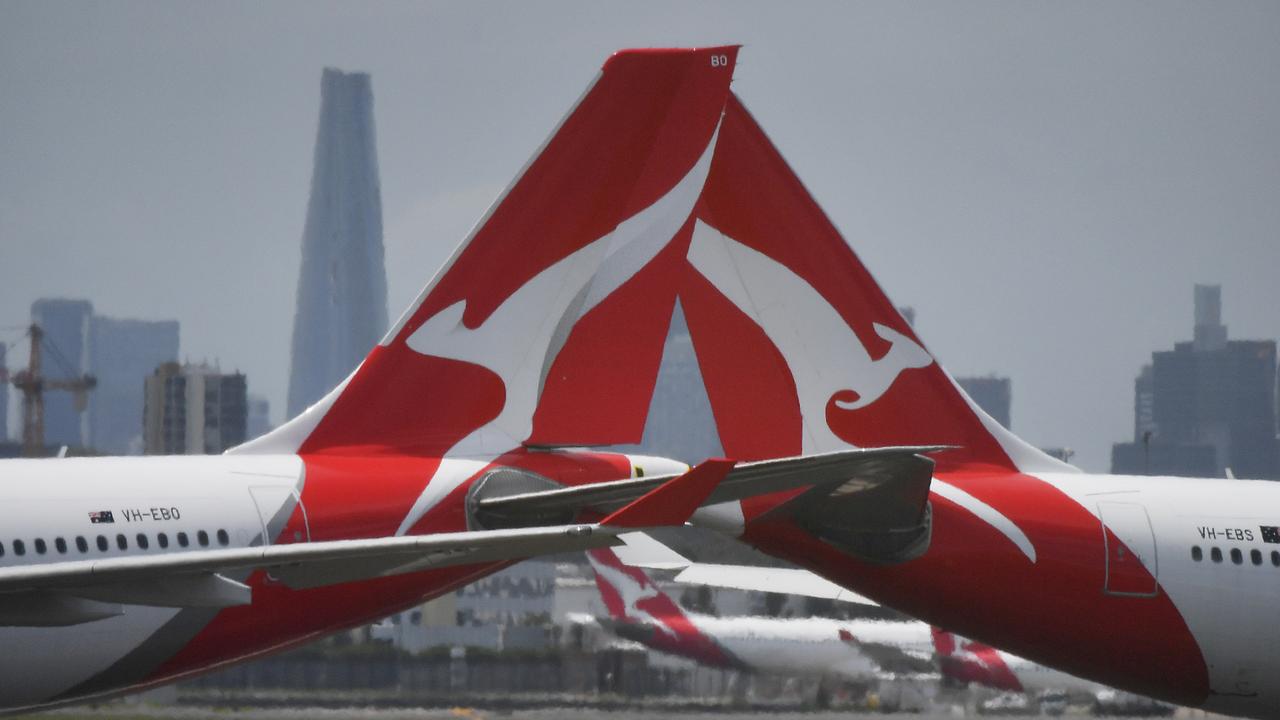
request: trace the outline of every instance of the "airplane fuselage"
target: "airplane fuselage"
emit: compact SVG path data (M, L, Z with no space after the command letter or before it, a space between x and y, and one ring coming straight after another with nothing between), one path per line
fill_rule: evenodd
M922 665L928 664L933 652L928 625L915 622L849 621L820 618L716 617L689 613L688 619L695 630L712 642L719 653L698 653L696 643L663 643L662 632L671 632L661 623L632 624L633 630L628 632L626 623L616 624L613 631L662 651L689 657L703 664L772 675L821 677L865 681L889 674L879 662L861 649L862 642L883 646L916 658Z
M376 458L226 455L220 456L15 460L0 462L0 569L129 557L144 563L170 554L397 535L430 481L458 487L407 528L408 535L466 531L465 494L467 483L489 464L480 460L391 457ZM0 675L0 712L43 708L142 689L302 643L342 629L362 625L457 588L507 563L482 562L294 590L264 571L243 571L228 578L250 586L253 602L237 606L195 596L163 577L85 588L0 593ZM587 462L577 475L579 480L628 475L628 456L618 456L614 472L606 462Z
M1267 482L1063 474L1030 475L993 472L937 473L931 493L932 534L927 552L898 566L866 563L787 524L771 523L767 532L748 526L747 539L767 551L807 566L866 595L933 623L1082 677L1178 703L1252 717L1280 717L1280 690L1272 681L1280 671L1280 631L1273 621L1273 599L1280 590L1280 546L1269 528L1280 514L1280 486Z

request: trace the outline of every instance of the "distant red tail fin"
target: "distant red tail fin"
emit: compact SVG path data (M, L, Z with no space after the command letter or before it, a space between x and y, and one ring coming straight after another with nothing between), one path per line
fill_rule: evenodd
M719 667L743 667L741 661L701 630L690 616L672 599L658 588L641 569L623 564L612 549L588 550L588 557L595 573L598 588L611 618L616 622L612 629L620 635L661 651L690 658L704 664Z
M641 569L624 565L612 549L605 548L588 551L588 558L595 574L596 583L602 599L612 618L621 621L631 621L662 622L667 619L683 617L685 613L673 600L659 589Z
M932 632L935 649L942 674L948 680L960 683L973 683L1000 690L1019 692L1024 690L1022 683L1009 667L999 651L988 645L958 637L952 633L933 627Z

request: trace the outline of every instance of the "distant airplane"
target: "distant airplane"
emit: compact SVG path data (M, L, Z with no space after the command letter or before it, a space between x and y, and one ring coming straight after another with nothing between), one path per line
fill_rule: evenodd
M681 570L674 581L834 599L859 604L870 602L857 597L834 597L819 589L824 582L805 571L692 563L639 533L622 536L628 545L586 552L609 617L591 619L615 634L668 654L682 656L708 666L770 674L859 681L892 678L945 680L950 686L972 684L992 690L1036 694L1049 690L1096 695L1107 687L1063 673L918 621L840 620L822 617L791 618L707 616L686 611L656 585L642 568L627 561L637 553L645 558L643 565ZM666 553L657 563L651 549L655 545Z
M587 552L608 617L592 619L614 634L668 654L684 657L712 667L786 676L805 676L840 681L864 681L891 676L938 676L938 667L933 661L933 643L928 626L923 623L863 620L843 621L826 618L718 617L687 612L655 585L642 569L625 565L610 548Z
M729 90L731 47L697 50L616 54L538 154L404 316L345 382L286 426L220 456L12 460L0 464L0 712L40 709L144 689L294 646L398 612L531 555L610 546L627 529L682 523L703 501L720 502L807 485L831 472L832 458L743 463L712 459L690 470L682 463L632 454L576 449L530 437L554 435L580 421L603 429L598 389L564 386L584 366L572 364L580 338L598 334L597 322L645 287L646 267L683 221L709 169L711 141ZM834 460L844 473L887 455L881 451L851 451ZM633 351L621 342L610 356L592 355L588 364L628 368ZM603 496L618 506L607 512L579 512ZM647 313L626 309L632 326L611 331L632 333ZM553 499L524 494L555 488ZM589 442L588 433L573 433L574 445ZM605 411L616 422L644 422Z

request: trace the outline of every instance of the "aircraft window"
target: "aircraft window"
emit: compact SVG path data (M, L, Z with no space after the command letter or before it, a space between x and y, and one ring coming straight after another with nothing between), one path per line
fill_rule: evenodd
M96 543L99 550L104 552L109 549L109 544L107 538L102 535L97 536Z
M1232 548L1230 552L1231 558L1233 563L1238 565L1243 563L1243 555L1239 548Z
M160 548L164 549L168 547L169 543L167 535L162 532L157 534L157 540Z
M1280 567L1280 551L1274 551L1274 549L1271 553L1271 561L1273 566Z
M1201 548L1198 546L1193 546L1191 550L1191 556L1194 561L1198 562L1203 559L1203 554Z
M34 542L34 546L38 554L45 554L47 550L47 545L43 539L36 539Z
M78 551L85 554L88 550L88 544L86 540L83 536L77 536L76 540L76 544Z
M5 553L4 546L2 542L0 542L0 557L3 557Z
M23 541L18 539L13 540L13 548L14 554L20 556L25 555L25 545Z
M1213 562L1217 563L1221 563L1223 559L1222 553L1220 549L1216 547L1211 548L1210 555Z
M1258 549L1252 549L1250 552L1251 561L1253 565L1258 566L1262 565L1263 561L1262 554Z
M218 543L222 546L227 546L229 543L229 535L225 529L219 529L216 534L217 539Z
M177 539L178 545L185 548L189 545L188 537L185 532L177 532Z
M60 537L56 537L54 542L57 552L64 555L67 551L67 544L64 538Z
M117 541L117 545L120 550L127 550L128 547L126 535L122 534L118 534L116 539Z
M141 549L146 550L149 546L149 541L147 536L143 533L138 533L136 537L137 546Z
M203 530L197 531L197 540L200 546L207 547L209 543L209 538L207 532Z

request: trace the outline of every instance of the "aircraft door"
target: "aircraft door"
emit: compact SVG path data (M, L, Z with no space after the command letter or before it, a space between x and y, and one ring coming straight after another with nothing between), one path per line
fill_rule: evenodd
M1158 570L1156 544L1148 515L1143 505L1127 502L1098 502L1104 541L1106 570L1103 590L1108 594L1120 596L1150 597L1156 595L1158 588Z
M249 490L257 510L261 526L263 544L286 544L298 542L308 542L310 538L305 509L295 487L281 485L251 486ZM299 511L300 521L291 523L296 507Z

